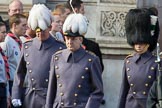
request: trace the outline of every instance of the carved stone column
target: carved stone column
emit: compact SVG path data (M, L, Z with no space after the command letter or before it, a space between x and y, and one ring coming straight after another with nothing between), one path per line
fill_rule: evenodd
M97 35L96 40L100 45L103 54L114 55L126 55L132 52L132 50L130 46L129 47L126 41L125 30L124 26L125 18L125 16L126 14L130 8L135 8L135 1L133 0L100 0L98 3L98 8L97 20L98 18L97 25Z

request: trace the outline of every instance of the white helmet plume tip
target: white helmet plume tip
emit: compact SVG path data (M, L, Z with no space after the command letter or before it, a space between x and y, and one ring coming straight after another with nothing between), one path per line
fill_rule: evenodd
M63 31L66 35L67 33L65 32L69 31L74 34L77 33L77 35L84 36L85 35L87 31L88 25L86 17L81 14L70 14L66 19L63 26Z
M39 29L45 30L50 26L53 19L53 18L49 9L43 4L37 4L33 5L33 6L29 13L28 24L28 25L32 30L36 30L36 28L41 28Z

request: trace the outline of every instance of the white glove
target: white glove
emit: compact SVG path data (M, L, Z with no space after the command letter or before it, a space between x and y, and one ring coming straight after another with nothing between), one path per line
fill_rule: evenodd
M12 102L13 106L16 107L20 107L22 104L20 99L13 99Z

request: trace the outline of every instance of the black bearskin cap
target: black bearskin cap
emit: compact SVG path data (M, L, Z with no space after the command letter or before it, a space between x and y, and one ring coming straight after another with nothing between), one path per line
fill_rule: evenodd
M130 9L126 16L125 23L125 28L126 32L127 42L129 45L134 46L134 44L148 44L150 45L148 49L149 51L153 51L156 47L156 44L158 40L159 32L159 24L157 20L155 27L154 28L154 34L151 34L152 27L151 22L151 15L157 16L157 12L156 8L152 8L146 9L147 8L143 8L141 9Z

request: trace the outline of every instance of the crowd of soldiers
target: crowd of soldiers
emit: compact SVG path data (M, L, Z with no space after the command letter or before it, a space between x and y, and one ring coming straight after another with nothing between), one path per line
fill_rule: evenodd
M3 40L1 43L2 51L5 55L7 59L7 63L9 72L8 73L4 70L7 68L3 65L3 75L4 81L1 83L5 84L3 88L4 92L3 93L4 102L0 100L0 105L4 108L14 107L33 108L42 108L46 106L48 108L53 107L53 103L57 105L54 107L70 107L74 106L83 107L93 107L91 106L99 107L102 100L103 94L103 87L101 75L104 67L103 66L101 54L98 44L85 38L84 36L87 32L88 24L86 17L84 17L84 6L82 1L78 0L73 0L71 5L70 1L65 4L58 4L52 12L43 4L35 4L32 8L29 13L23 13L23 5L21 1L17 0L13 0L9 5L9 13L8 11L9 19L2 23L5 30L1 33L3 33ZM56 97L55 95L56 88L57 89L58 98L57 96L58 102L54 102L53 98ZM59 66L61 70L56 74L56 71ZM62 54L67 57L65 59L61 59ZM54 77L60 78L60 83L57 79L53 80ZM50 89L48 89L49 93L47 94L48 85L51 85ZM55 63L56 58L59 63L59 65ZM62 88L69 88L69 90L62 90ZM50 99L50 97L46 99L47 95L52 96ZM61 56L55 55L54 56L55 52ZM95 52L91 53L90 49ZM53 76L50 80L49 76ZM85 44L82 43L84 39ZM66 18L69 14L69 16L66 20ZM71 31L72 27L74 31ZM98 54L92 54L96 52ZM63 73L66 71L67 74ZM71 6L74 8L72 10ZM69 77L74 77L74 79ZM49 95L52 93L54 95ZM68 77L65 79L63 78Z
M21 1L17 0L14 0L9 3L9 7L8 11L9 19L6 21L0 18L0 108L99 108L101 103L105 103L103 98L104 94L103 90L102 73L104 69L101 52L99 46L96 42L90 40L85 37L88 27L89 20L84 15L84 3L80 0L69 0L64 4L57 4L52 12L43 4L34 4L30 11L27 13L23 13L23 5ZM157 12L156 8L136 8L134 9L130 9L125 18L125 27L127 42L134 49L134 53L126 57L124 61L122 83L119 97L118 108L162 108L162 107L158 100L157 87L158 82L156 80L159 73L159 65L161 62L156 63L157 57L152 53L156 48L159 36L158 12Z

